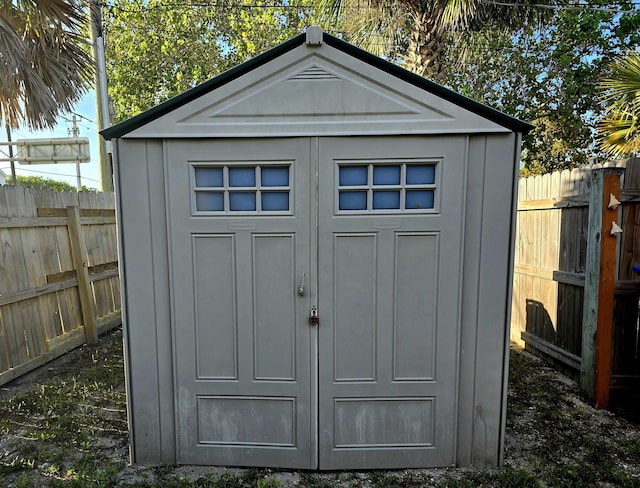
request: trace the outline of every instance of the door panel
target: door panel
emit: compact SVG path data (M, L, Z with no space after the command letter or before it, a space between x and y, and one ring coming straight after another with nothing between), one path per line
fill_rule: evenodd
M316 467L315 435L311 430L313 380L311 376L312 332L308 325L309 295L299 296L300 273L309 275L311 267L308 191L310 179L309 141L304 139L245 141L170 142L165 149L172 179L168 183L170 227L173 314L176 373L178 459L179 463L248 466L275 466L306 469Z
M368 469L440 466L454 463L455 403L459 318L464 167L464 138L405 138L327 138L320 140L319 159L319 317L319 457L321 469Z
M375 292L376 274L376 236L372 234L353 235L349 234L335 234L333 238L333 256L334 280L332 284L335 323L333 340L335 344L334 369L333 382L351 381L375 381L376 317L376 296ZM353 354L352 345L358 343L358 354Z

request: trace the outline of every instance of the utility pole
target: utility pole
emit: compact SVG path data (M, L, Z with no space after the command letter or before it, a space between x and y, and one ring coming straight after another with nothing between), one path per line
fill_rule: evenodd
M72 118L72 128L69 130L68 128L68 133L72 138L77 139L79 136L79 129L77 125L77 116L74 114ZM80 164L79 160L76 160L76 165L77 187L78 192L82 191L81 175L80 170Z
M11 136L11 132L9 124L8 119L4 119L6 120L5 126L6 124L6 131L8 146L8 154L10 161L11 172L12 184L14 187L17 186L17 182L14 157L12 141Z
M111 125L108 101L106 70L106 63L104 49L104 39L102 25L101 4L100 0L89 0L89 9L91 32L92 49L95 67L94 78L96 102L96 111L97 129L100 131ZM102 191L113 192L113 175L111 155L107 150L106 141L99 135L98 140L99 161L100 167L100 185Z

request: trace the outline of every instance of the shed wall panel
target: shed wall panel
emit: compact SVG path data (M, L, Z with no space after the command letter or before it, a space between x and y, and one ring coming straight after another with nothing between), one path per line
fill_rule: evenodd
M479 136L470 138L467 149L467 159L474 162L468 166L465 198L466 208L462 298L463 302L461 324L459 378L457 440L457 464L464 466L472 463L472 453L475 381L478 304L478 287L480 268L480 245L482 225L482 202L484 198L484 185L486 161L485 154L487 137Z
M508 320L507 314L511 259L512 213L511 189L513 185L514 172L518 170L515 162L515 134L503 136L495 135L487 138L486 149L486 163L482 204L482 219L479 266L477 327L475 365L475 389L473 409L473 440L472 461L474 465L497 464L499 460L499 447L502 443L503 429L503 399L506 394L504 379L508 362L507 352ZM509 188L509 194L503 190Z
M161 451L161 462L166 463L175 462L176 456L175 448L173 363L172 346L173 339L170 319L171 313L169 295L168 243L167 238L166 195L165 173L162 169L166 156L164 144L160 141L147 141L146 147L147 153L147 170L149 186L149 205L152 210L151 215L151 231L153 262L153 281L156 336L155 346L157 350L158 389L160 397L159 408L159 416Z
M119 187L119 223L121 235L121 258L127 270L123 288L126 314L124 320L127 375L132 435L132 458L135 463L175 462L175 441L173 433L173 390L169 309L166 229L162 146L161 142L120 140L117 146L117 159L127 164L118 164L117 176Z

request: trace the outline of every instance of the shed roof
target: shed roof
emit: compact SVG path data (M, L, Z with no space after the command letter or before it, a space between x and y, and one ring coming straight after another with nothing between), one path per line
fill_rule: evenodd
M462 95L365 51L323 31L322 42L342 53L396 78L423 91L494 123L510 131L526 134L533 129L532 125ZM205 82L129 119L101 131L101 135L107 140L125 136L163 117L253 71L281 57L308 42L308 35L303 33Z

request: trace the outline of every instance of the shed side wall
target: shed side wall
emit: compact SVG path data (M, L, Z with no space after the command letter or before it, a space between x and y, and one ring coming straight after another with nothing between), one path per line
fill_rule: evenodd
M124 319L127 373L132 437L132 461L139 464L174 463L176 458L175 447L172 361L170 319L165 194L163 163L163 146L161 141L140 141L118 140L117 179L120 209L126 209L120 213L121 258L126 270L124 296L126 315Z
M468 140L469 164L467 179L462 324L460 343L460 377L458 431L458 465L495 465L499 463L501 446L503 442L503 419L504 413L503 398L506 393L503 376L506 372L505 346L508 332L507 313L509 286L512 211L511 202L513 180L517 165L514 161L515 134L503 135L473 136Z

